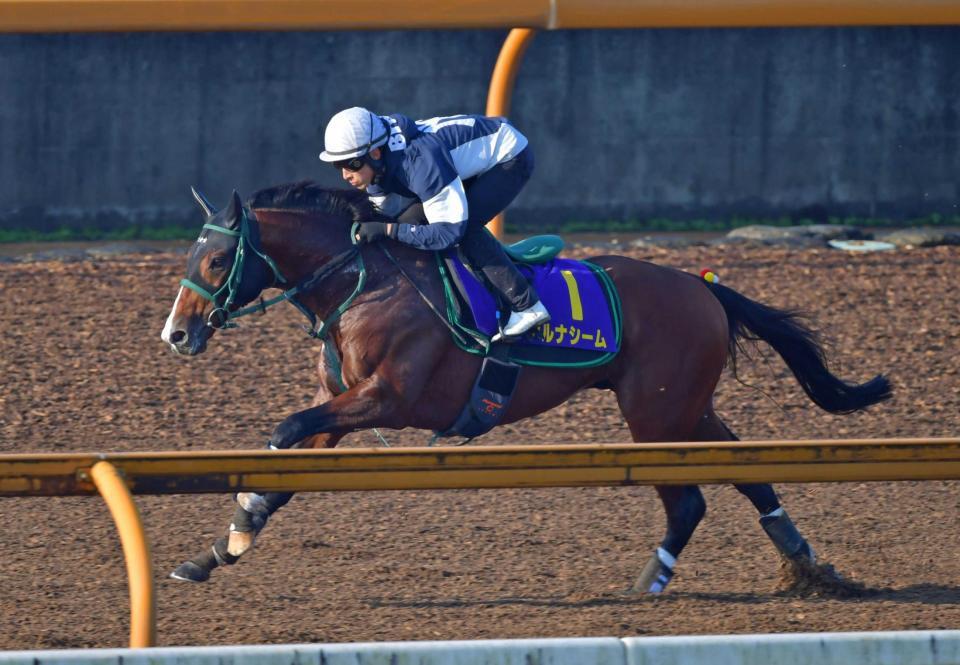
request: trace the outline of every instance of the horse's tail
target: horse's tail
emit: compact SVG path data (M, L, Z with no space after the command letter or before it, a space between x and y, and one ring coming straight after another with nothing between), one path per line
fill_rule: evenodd
M725 286L715 282L708 282L708 287L724 308L728 319L730 335L728 356L735 371L737 354L741 339L753 341L762 340L771 346L783 359L811 400L826 411L839 414L852 413L889 398L893 395L889 380L881 374L860 385L850 384L832 374L827 367L825 353L816 333L802 323L800 314L795 311L781 310L756 302Z

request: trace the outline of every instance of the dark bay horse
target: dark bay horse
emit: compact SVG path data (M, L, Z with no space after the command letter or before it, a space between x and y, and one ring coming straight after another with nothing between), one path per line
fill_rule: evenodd
M268 443L273 449L333 447L349 432L377 427L445 430L459 416L482 360L456 347L447 328L424 300L443 305L443 288L433 254L386 241L382 245L355 246L351 237L355 221L379 218L362 192L324 190L307 182L260 191L245 206L235 191L229 206L219 212L195 192L208 220L188 256L187 273L161 336L179 354L190 356L203 352L215 331L255 307L244 307L268 288L286 289L286 296L269 301L290 301L310 319L323 319L324 347L319 366L320 385L311 407L288 415L276 428ZM612 389L635 442L713 441L738 439L713 410L712 396L726 363L735 361L739 340L764 340L781 356L812 401L830 413L852 413L890 397L890 384L882 374L859 386L831 375L815 334L793 314L757 303L729 288L676 270L620 256L600 256L589 259L613 279L622 300L623 339L618 355L604 366L582 369L524 367L502 422L513 422L554 408L583 388ZM291 493L240 493L230 531L202 554L176 568L173 578L204 582L215 567L234 563L251 546L271 514L290 500ZM636 592L661 592L671 579L675 562L705 512L705 499L697 486L656 486L667 515L667 533L634 584ZM761 526L787 561L814 567L815 553L787 515L770 484L735 485L758 509Z

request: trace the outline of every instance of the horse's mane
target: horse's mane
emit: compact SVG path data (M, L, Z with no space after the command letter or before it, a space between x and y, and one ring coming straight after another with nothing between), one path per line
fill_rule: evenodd
M279 185L263 189L257 192L248 200L247 205L251 208L264 208L314 210L336 216L348 216L354 221L363 221L382 218L375 209L364 192L350 189L326 189L311 181L302 181L294 183Z

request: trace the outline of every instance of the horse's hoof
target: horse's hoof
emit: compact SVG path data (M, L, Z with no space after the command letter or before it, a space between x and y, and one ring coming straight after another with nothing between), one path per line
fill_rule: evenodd
M187 561L179 566L170 574L170 578L183 581L194 582L204 582L208 580L210 576L210 571L197 565L191 561Z

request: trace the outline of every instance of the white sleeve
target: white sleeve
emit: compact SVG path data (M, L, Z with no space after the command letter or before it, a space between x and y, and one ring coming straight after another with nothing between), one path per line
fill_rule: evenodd
M416 202L416 199L406 197L393 193L370 195L369 200L378 211L383 214L390 217L395 218L411 205Z
M423 202L424 213L429 223L445 222L455 224L466 221L468 217L468 206L464 188L460 178L456 177L435 195Z

